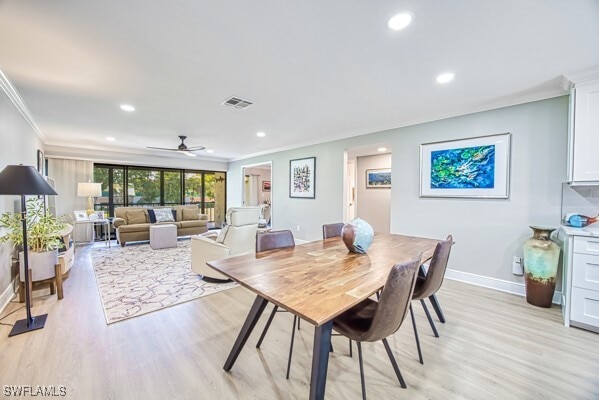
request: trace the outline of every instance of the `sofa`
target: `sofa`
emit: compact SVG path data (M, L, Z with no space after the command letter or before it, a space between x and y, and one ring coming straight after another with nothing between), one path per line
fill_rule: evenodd
M150 240L150 227L153 223L158 224L172 224L177 226L177 236L182 236L195 235L207 232L208 217L200 212L199 206L194 205L180 205L169 207L119 207L115 208L115 217L113 221L113 225L116 231L117 241L124 247L127 242ZM170 209L172 213L174 221L158 222L151 222L149 210L155 211L157 209Z

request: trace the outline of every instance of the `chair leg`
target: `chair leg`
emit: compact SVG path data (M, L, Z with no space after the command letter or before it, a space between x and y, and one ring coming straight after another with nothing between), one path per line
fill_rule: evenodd
M410 313L414 332L418 353L420 363L423 364L423 358L420 345L419 340L416 323L415 324L415 319L413 311L411 304L410 305Z
M407 386L402 376L399 368L396 362L389 345L386 338L382 339L382 340L392 365L402 388L407 388Z
M352 348L353 350L352 341L350 338L349 340L349 353L350 357L354 357L353 356Z
M278 307L279 306L274 305L273 309L262 332L258 342L256 346L256 348L260 348L262 342L266 334L275 315L277 311Z
M299 332L300 329L300 325L301 319L298 319L297 324L297 328Z
M361 380L362 396L362 400L366 400L366 396L365 381L363 366L363 360L362 353L361 342L358 341L356 342L357 346L359 359L360 375Z
M439 335L433 320L424 301L424 299L420 299L420 301L422 305L430 325L433 331L435 337L439 338Z
M296 324L298 322L298 318L295 314L294 316L293 325L289 353L287 369L286 374L286 379L289 379L290 369L291 362L293 349L295 332Z
M429 299L438 318L441 323L445 323L446 321L444 315L437 298L435 293L434 295L429 296Z

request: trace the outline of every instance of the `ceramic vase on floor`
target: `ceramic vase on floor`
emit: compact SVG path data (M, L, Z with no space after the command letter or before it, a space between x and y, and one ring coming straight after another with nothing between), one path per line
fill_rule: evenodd
M560 252L559 246L550 240L550 235L556 229L530 226L534 233L532 237L525 241L523 247L526 290L526 298L527 302L533 305L541 307L551 307L554 292Z

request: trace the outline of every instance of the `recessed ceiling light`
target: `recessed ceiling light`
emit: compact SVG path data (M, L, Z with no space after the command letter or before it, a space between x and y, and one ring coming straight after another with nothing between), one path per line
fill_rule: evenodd
M411 23L412 19L412 14L407 12L403 12L396 15L389 19L388 24L389 28L396 31L401 30L407 27Z
M113 137L106 137L106 140L109 141L114 141L117 140Z
M206 149L206 152L209 153L214 153L214 150L212 149Z
M385 147L379 147L377 150L377 151L382 152L388 151L387 150L387 148Z
M133 105L125 104L123 104L119 107L124 111L131 112L135 111L135 107L131 106Z
M266 135L266 133L262 131L259 132L258 131L256 135L259 137L265 137Z
M453 80L455 76L455 74L453 73L444 73L438 76L437 76L436 80L437 82L442 84L447 83Z

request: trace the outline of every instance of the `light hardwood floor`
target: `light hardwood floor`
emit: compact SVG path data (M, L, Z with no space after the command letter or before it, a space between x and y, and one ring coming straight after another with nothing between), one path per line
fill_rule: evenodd
M254 347L267 316L267 311L230 373L223 372L222 366L254 298L246 289L237 288L111 325L106 325L89 254L89 247L77 247L76 263L64 287L64 300L35 291L33 314L49 313L44 330L7 338L10 327L0 325L0 385L65 385L69 399L306 399L308 392L313 328L305 322L296 340L290 380L284 379L292 318L288 313L278 313L260 351ZM448 322L437 324L441 337L434 338L418 303L414 303L425 361L424 367L418 363L410 320L389 340L409 388L400 389L381 343L364 344L367 395L373 399L599 399L599 334L562 326L560 308L542 309L528 305L521 297L447 280L438 295ZM330 357L326 399L361 399L357 354L349 358L346 339L337 337L332 339L336 350ZM8 324L24 317L23 309L2 321ZM10 303L2 315L20 307L20 303Z

